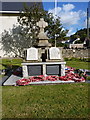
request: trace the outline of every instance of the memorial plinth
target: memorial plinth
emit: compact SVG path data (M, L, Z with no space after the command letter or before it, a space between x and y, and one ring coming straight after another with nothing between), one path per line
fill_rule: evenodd
M65 66L66 62L39 62L41 63L38 62L36 63L22 63L23 69L23 77L24 77L28 78L26 77L30 76L45 75L53 75L64 76L65 74Z
M26 61L23 64L22 62L23 76L24 77L26 78L30 76L45 75L51 75L64 76L65 74L65 66L66 62L64 62L62 56L62 52L59 48L55 47L51 47L51 45L48 41L49 38L48 38L44 32L44 28L49 25L48 24L47 21L46 23L42 17L39 22L36 23L37 27L38 25L40 29L40 31L37 37L38 37L39 42L38 43L38 48L32 47L27 49Z

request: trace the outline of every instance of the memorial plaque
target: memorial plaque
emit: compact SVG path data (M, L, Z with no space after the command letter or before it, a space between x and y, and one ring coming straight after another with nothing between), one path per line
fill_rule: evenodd
M27 66L28 70L28 76L33 76L42 75L42 65L29 65Z
M59 65L47 65L46 68L46 74L49 75L59 75L60 77L61 73L61 70L60 72L61 66Z
M61 54L59 48L53 47L52 46L49 50L50 59L54 60L58 59L57 60L61 59Z
M32 47L28 49L27 50L27 55L26 60L38 60L38 50L36 48Z

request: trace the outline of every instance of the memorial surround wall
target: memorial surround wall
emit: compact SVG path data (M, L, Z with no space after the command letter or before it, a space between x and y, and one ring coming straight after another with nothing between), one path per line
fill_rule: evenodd
M78 58L90 58L90 48L88 49L62 49L62 54L63 58L73 58L71 57Z

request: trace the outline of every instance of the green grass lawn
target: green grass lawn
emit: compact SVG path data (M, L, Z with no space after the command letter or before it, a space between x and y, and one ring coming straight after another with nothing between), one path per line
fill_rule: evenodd
M73 61L75 60L71 61L66 61L66 65L72 67L79 69L86 69L90 70L90 62L77 61Z
M10 67L14 67L12 68L19 66L21 66L21 64L23 61L23 59L17 58L18 59L15 58L13 59L2 59L0 62L0 69L4 69Z
M74 84L63 84L53 85L49 85L39 86L41 85L35 86L3 86L2 99L2 103L3 113L2 111L3 118L74 118L72 119L79 118L88 118L88 84L86 83L76 83Z
M67 84L49 85L45 86L47 85L39 86L41 85L35 86L3 86L2 89L2 112L3 118L87 118L88 116L88 84L86 83L76 83L74 84ZM72 61L66 61L67 64L66 65L76 68L89 69L88 66L88 62L74 61L74 60ZM12 64L14 66L20 66L22 61L23 60L6 60L8 59L2 61L4 65L8 65Z

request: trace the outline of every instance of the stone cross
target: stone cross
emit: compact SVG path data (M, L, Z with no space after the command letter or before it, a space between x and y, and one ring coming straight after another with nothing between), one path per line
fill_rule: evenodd
M48 23L43 20L45 19L41 18L40 17L40 21L36 23L37 27L38 25L40 29L41 30L39 31L44 33L44 29L47 25L48 27Z

